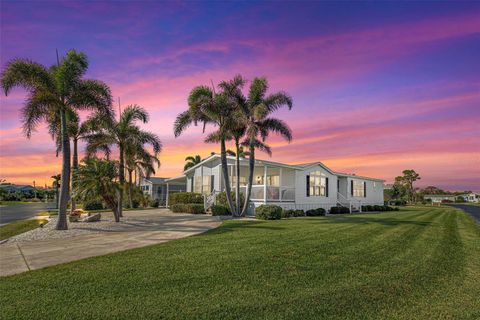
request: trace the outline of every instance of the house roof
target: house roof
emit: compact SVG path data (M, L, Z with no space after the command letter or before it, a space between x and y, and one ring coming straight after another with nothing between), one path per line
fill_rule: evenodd
M318 165L325 169L328 173L334 174L338 176L350 177L383 182L385 181L381 179L359 176L352 174L341 173L335 172L329 168L321 162L315 162L296 164L287 164L265 160L255 159L255 164L262 164L281 167L294 169L297 170L304 170L308 168L313 166ZM204 159L199 163L183 172L184 175L194 170L198 167L202 165L215 159L220 158L220 154L212 154L212 155ZM249 160L246 158L240 158L240 163L248 163ZM235 160L235 156L227 156L227 159Z
M144 178L144 180L151 182L153 184L160 184L162 183L167 179L169 178L159 177L150 177L148 178Z

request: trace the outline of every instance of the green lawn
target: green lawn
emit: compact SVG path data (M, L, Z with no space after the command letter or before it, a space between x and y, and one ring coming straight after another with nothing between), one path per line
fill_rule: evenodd
M191 319L480 319L480 230L470 217L459 210L445 207L411 208L397 212L312 218L300 218L278 221L227 221L219 228L204 234L162 244L48 268L0 279L0 314L2 319Z
M44 219L40 219L38 220L22 220L14 222L11 223L0 227L0 240L3 240L8 238L28 231L36 228L40 226L40 224L44 224L48 221Z

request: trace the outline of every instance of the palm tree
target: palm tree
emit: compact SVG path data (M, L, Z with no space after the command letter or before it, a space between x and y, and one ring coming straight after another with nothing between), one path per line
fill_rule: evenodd
M152 155L145 149L144 145L138 144L130 144L126 146L125 155L125 166L128 173L128 193L129 207L132 208L133 206L132 196L133 186L133 178L132 176L134 171L138 171L141 176L148 178L151 174L155 174L155 167L160 167L160 162L157 155Z
M245 157L249 155L249 152L243 147L245 146L240 145L239 147L238 154L240 158L247 158ZM236 157L234 156L238 155L236 154L238 153L233 150L229 149L227 149L227 155Z
M185 158L186 163L185 163L184 167L184 171L185 171L190 168L193 167L201 162L202 160L199 154L194 156L189 156Z
M278 92L267 96L268 84L266 78L254 78L249 89L248 97L245 101L245 105L239 110L242 110L246 128L246 138L243 144L249 148L249 170L248 183L245 201L241 214L245 214L249 203L253 181L253 177L255 161L255 150L258 149L271 155L271 149L265 142L270 132L277 133L290 142L292 138L291 130L284 121L270 117L271 113L282 107L286 106L289 110L293 107L292 99L286 92Z
M76 209L76 184L79 160L78 159L78 142L81 140L86 139L89 133L91 132L93 123L90 119L104 116L108 117L113 111L109 109L109 113L102 115L102 110L98 110L87 119L88 120L80 123L80 117L77 111L68 109L66 113L67 123L68 124L67 129L69 138L72 140L73 144L72 166L71 169L72 172L71 177L71 213ZM61 138L60 122L56 113L54 117L50 122L50 126L49 130L51 135L55 140L57 145L57 157L61 150L62 147Z
M79 167L78 174L78 180L77 185L78 197L85 200L91 199L100 196L107 205L113 211L116 223L120 221L119 211L118 208L122 206L118 201L117 195L120 191L121 187L118 181L119 171L119 166L117 161L103 160L97 158L91 157L83 160L84 164Z
M205 142L212 143L220 143L221 153L221 162L228 206L233 215L236 212L232 201L231 193L230 180L228 174L226 152L226 142L230 136L229 129L237 122L237 117L233 117L233 113L235 112L234 105L225 92L216 93L214 88L210 88L206 86L197 86L191 92L188 99L189 109L179 114L176 119L174 125L174 134L176 138L187 129L192 124L197 125L200 121L203 125L205 131L206 124L211 124L217 127L215 131L207 135Z
M52 184L52 185L55 190L55 208L58 209L58 190L60 186L61 176L61 174L58 174L50 177L54 180Z
M111 146L117 146L119 153L119 182L122 190L118 192L119 201L118 212L120 218L122 215L123 191L125 185L125 157L127 149L132 146L139 146L151 145L153 148L154 156L157 157L161 150L162 146L161 142L158 136L152 133L143 130L136 124L136 120L146 124L149 119L148 112L143 108L137 105L131 105L123 110L118 121L111 117L106 117L102 114L97 117L91 118L93 133L89 134L87 138L87 156L95 155L98 151L103 151L108 159L111 152Z
M2 72L0 82L5 93L7 96L11 89L17 86L23 87L28 93L28 98L22 110L23 129L26 137L30 138L32 133L40 122L44 121L49 122L57 113L61 124L60 128L62 147L62 165L59 216L56 228L60 230L68 229L66 215L69 198L70 176L70 146L68 134L68 125L66 115L67 109L78 110L94 110L103 109L110 113L111 97L110 90L107 85L100 81L82 79L88 67L88 61L85 54L71 50L61 59L57 59L57 65L47 68L42 65L27 59L15 59L9 62Z

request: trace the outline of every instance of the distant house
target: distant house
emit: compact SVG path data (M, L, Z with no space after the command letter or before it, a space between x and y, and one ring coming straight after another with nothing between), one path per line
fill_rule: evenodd
M473 203L478 202L476 203L480 202L480 194L478 193L473 192L469 193L458 195L463 198L465 202L471 202Z
M384 180L348 174L335 172L320 162L316 162L294 165L256 159L255 164L249 214L253 214L256 207L263 204L275 204L287 209L299 209L306 210L320 208L328 210L334 206L340 205L345 206L354 211L361 210L361 205L383 205ZM191 192L197 192L209 197L215 197L216 193L225 191L222 167L219 154L213 154L198 164L184 171L181 177L167 180L168 183L172 183L179 179L186 179L186 191ZM245 193L248 181L248 159L240 158L240 192ZM227 159L227 170L233 191L235 187L235 158L230 156Z
M446 201L449 202L455 202L456 198L456 196L454 195L436 194L432 195L424 195L423 199L424 198L426 200L431 200L432 203L441 203Z
M29 185L18 185L11 184L7 185L0 185L0 189L6 190L7 192L12 193L18 192L27 193L32 192L32 194L35 190L35 188Z
M155 200L159 200L160 206L167 206L167 194L178 192L186 192L186 177L180 177L176 179L172 179L159 177L151 177L149 178L142 178L139 185L144 194L148 195ZM172 180L168 183L167 180Z

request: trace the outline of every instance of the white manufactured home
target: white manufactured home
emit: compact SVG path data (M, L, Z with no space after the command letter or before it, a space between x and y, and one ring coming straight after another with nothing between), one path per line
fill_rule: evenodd
M383 205L384 201L383 194L384 180L334 172L320 162L293 165L261 160L256 160L254 172L249 214L253 214L255 207L264 204L275 204L287 209L300 209L305 210L323 208L328 211L331 207L341 205L349 208L353 211L360 211L362 205ZM214 154L195 166L185 171L182 176L166 180L166 183L176 183L186 180L186 192L196 192L211 197L217 193L225 191L225 187L222 175L221 163L219 154ZM248 159L240 158L240 192L245 193L247 185L249 172ZM228 156L227 163L232 192L235 192L236 171L235 158Z

